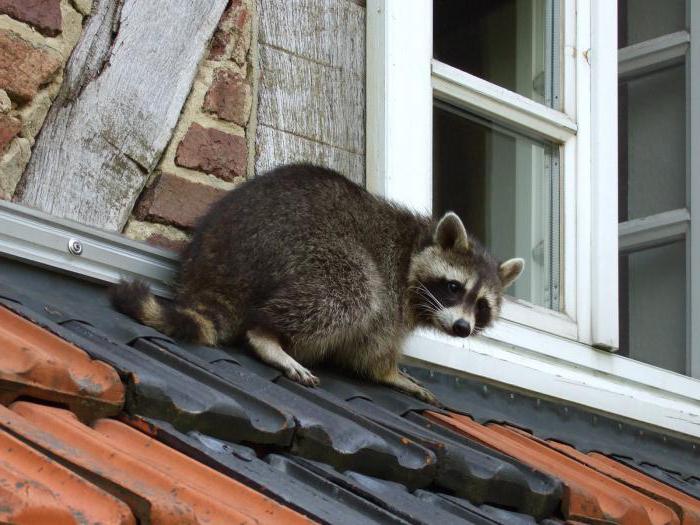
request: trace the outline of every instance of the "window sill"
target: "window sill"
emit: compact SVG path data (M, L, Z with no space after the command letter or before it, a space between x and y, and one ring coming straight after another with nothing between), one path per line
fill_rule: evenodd
M506 384L544 396L568 401L618 416L700 438L700 381L563 338L535 330L507 321L501 321L484 336L462 340L427 331L418 332L408 339L403 355L421 362L438 366L484 379Z

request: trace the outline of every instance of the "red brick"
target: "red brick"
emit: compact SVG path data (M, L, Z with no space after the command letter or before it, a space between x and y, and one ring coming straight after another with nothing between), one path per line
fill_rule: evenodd
M0 114L0 154L2 154L12 139L18 134L21 129L21 122L16 118L6 115Z
M15 19L30 25L46 36L57 36L61 31L62 21L62 17L60 9L60 0L0 0L0 14L6 14Z
M193 123L177 148L175 163L180 166L199 170L216 176L227 181L231 181L236 177L241 177L245 175L247 162L247 149L244 137L234 135L210 128L205 128L199 124Z
M135 215L141 220L170 224L187 229L193 228L201 216L208 210L211 205L222 197L227 191L203 184L195 183L168 173L163 173L153 185L147 189L137 207Z
M220 118L243 126L248 122L251 106L251 87L241 76L234 72L224 69L220 69L215 72L213 81L205 97L203 106L204 110L214 113Z
M13 33L8 31L0 30L0 89L4 89L10 96L21 101L27 101L34 97L41 86L49 82L61 66L61 60L56 56L48 51L33 46Z
M220 60L232 58L225 53L232 39L236 40L233 46L233 54L239 63L247 52L250 44L250 13L245 5L243 5L242 0L232 0L229 4L221 18L218 26L213 37L209 55L209 59L214 60Z

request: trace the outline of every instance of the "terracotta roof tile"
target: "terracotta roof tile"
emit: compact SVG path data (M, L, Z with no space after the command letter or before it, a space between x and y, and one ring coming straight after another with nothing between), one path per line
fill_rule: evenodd
M511 455L530 465L560 478L566 485L562 511L568 519L585 521L639 525L674 525L679 523L679 519L671 509L616 481L558 452L539 440L535 439L521 431L503 426L491 424L484 426L463 415L430 413L431 418L507 454Z
M18 435L24 440L57 456L70 468L79 472L105 490L128 503L140 522L185 524L192 523L224 524L237 523L314 523L304 517L249 488L199 463L137 431L119 422L110 420L98 420L92 428L84 425L69 411L20 401L8 409L0 406L0 425Z
M84 419L91 419L119 413L124 401L124 387L115 370L105 363L91 359L85 352L5 308L0 307L0 402L8 404L21 396L31 397L65 404Z
M135 525L136 521L127 505L7 433L0 431L0 523L7 523L33 525L39 523L82 525L87 524L118 525Z
M550 446L604 474L630 486L672 508L681 518L681 525L700 525L700 501L660 482L638 471L624 465L602 454L595 452L584 454L565 444L549 441Z

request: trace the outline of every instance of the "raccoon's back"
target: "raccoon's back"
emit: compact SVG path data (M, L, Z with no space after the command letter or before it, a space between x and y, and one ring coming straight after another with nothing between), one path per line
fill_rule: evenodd
M303 164L282 167L244 183L215 204L201 222L185 254L183 265L183 280L195 286L247 288L254 284L271 287L293 269L306 264L324 265L324 256L332 257L348 250L365 250L380 268L393 263L381 260L391 248L404 242L410 243L425 225L419 218L376 197L336 172L325 168Z

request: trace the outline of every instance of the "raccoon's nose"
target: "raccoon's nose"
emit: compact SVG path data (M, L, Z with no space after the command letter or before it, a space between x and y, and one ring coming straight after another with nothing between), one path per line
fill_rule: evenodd
M454 323L452 327L454 335L461 337L468 337L471 332L471 328L470 323L463 319L459 319Z

